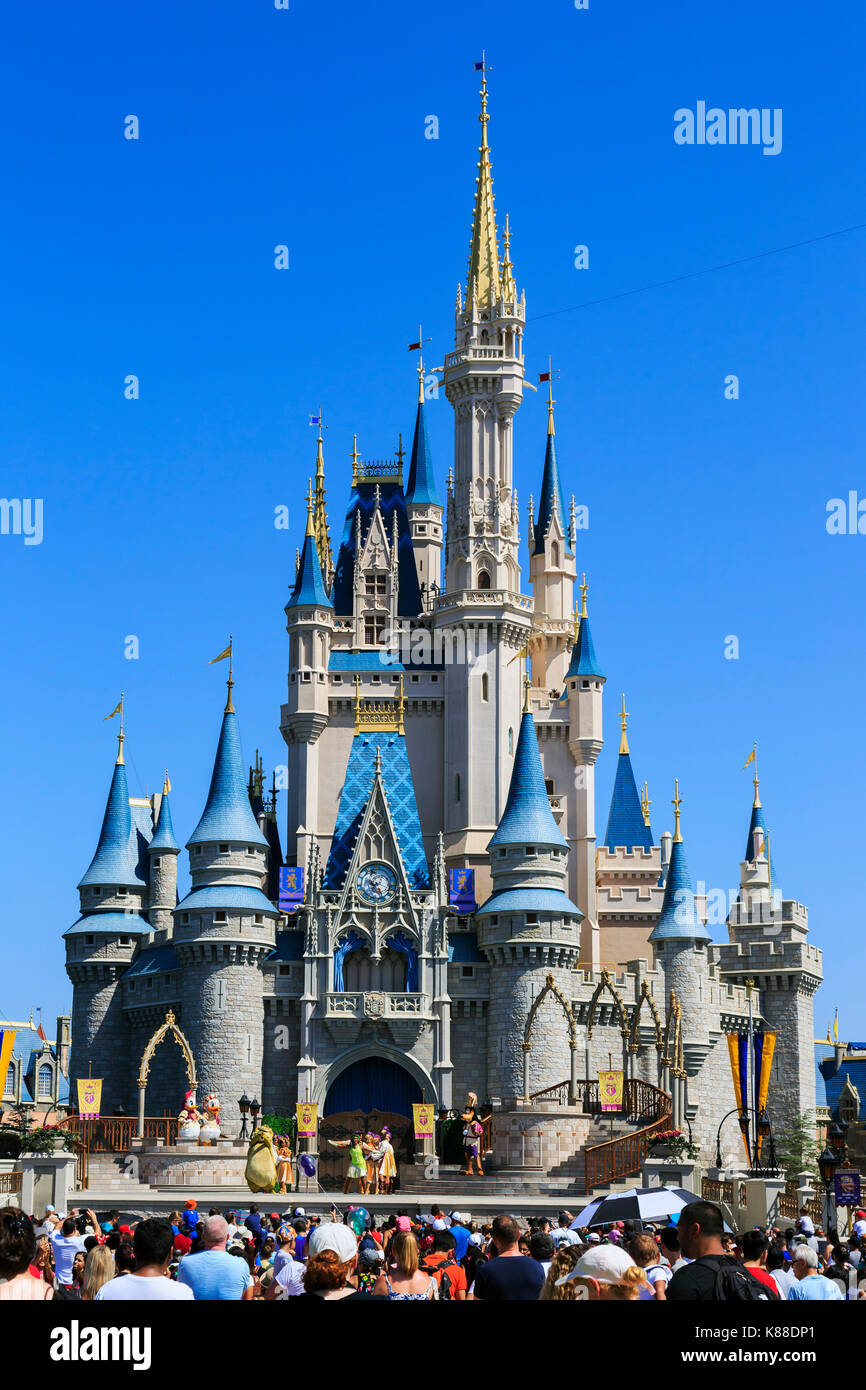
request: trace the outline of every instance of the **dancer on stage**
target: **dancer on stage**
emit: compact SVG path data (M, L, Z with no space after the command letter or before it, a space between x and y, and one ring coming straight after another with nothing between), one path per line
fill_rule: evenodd
M380 1135L368 1131L364 1138L362 1146L366 1161L367 1191L375 1195L379 1194L380 1169L385 1155L385 1151L381 1144Z
M381 1146L384 1152L379 1171L381 1191L386 1194L393 1192L393 1184L397 1174L396 1163L390 1128L383 1125L381 1140Z
M367 1165L360 1132L355 1132L350 1140L337 1141L332 1139L327 1140L334 1147L347 1147L349 1151L349 1163L343 1188L344 1193L351 1192L353 1183L358 1183L358 1191L363 1194L367 1192L367 1181L366 1177Z
M279 1191L284 1193L293 1186L292 1155L290 1144L290 1139L288 1135L279 1135L274 1138L277 1152L277 1181L279 1185Z
M482 1126L477 1117L477 1097L476 1093L468 1092L467 1105L461 1117L464 1123L463 1134L463 1145L466 1164L463 1174L470 1177L473 1173L473 1162L476 1166L477 1175L483 1176L482 1159Z

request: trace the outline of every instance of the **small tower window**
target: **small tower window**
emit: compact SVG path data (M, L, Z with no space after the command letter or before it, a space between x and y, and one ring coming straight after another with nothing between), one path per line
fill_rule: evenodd
M127 896L127 889L119 887L117 889L117 897L121 898Z
M85 935L85 945L94 945L94 935Z
M364 621L364 640L366 645L378 645L383 641L387 619L385 615L367 615Z
M229 854L229 844L220 844L219 847L219 854Z
M225 912L214 912L214 921L217 923L225 923L227 920L227 916Z
M39 1067L37 1083L37 1095L43 1097L50 1097L52 1092L53 1074L52 1067L46 1063Z
M558 542L553 542L551 548L551 561L552 565L558 567L560 563L560 554Z
M526 856L534 856L537 854L537 850L535 846L526 846Z
M491 590L491 577L489 571L482 569L478 571L477 585L478 589L486 591Z
M553 779L545 779L545 788L548 795L554 795L554 784Z
M462 799L462 792L461 777L458 772L455 776L455 802L459 803Z
M10 1095L14 1095L15 1081L15 1068L13 1064L10 1064L7 1071L4 1092L4 1094Z
M102 892L102 887L93 887L91 891L94 897L101 896Z
M538 923L538 918L536 913L526 913L525 920L527 925L534 925Z
M159 869L161 866L161 857L155 857L152 861L152 867L155 869Z
M507 736L508 754L513 756L513 729L509 727Z
M481 699L486 702L489 700L489 677L486 672L481 675Z

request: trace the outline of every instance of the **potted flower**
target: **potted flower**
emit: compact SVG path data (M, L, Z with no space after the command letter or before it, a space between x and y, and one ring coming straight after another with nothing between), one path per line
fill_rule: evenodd
M699 1157L699 1149L682 1130L676 1128L657 1132L650 1138L649 1156L664 1159L677 1159L685 1156L693 1160Z

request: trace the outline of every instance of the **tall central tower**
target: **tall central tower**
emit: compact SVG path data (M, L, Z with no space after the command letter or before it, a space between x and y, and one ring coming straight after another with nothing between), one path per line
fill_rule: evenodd
M507 220L501 261L495 217L488 125L486 73L482 71L479 158L466 287L458 290L455 321L455 349L444 358L443 386L455 414L454 476L449 479L446 522L445 589L436 604L435 626L442 642L445 667L445 850L450 862L478 868L480 893L490 881L486 846L504 810L511 776L521 709L522 663L515 658L525 648L532 621L532 599L520 593L518 505L513 486L513 417L523 398L525 299L518 296L510 255L510 233Z

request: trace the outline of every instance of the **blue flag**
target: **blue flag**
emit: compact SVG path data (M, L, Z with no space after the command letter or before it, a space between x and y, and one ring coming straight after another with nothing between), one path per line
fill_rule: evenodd
M474 912L476 907L474 870L463 868L449 869L449 904L453 911L463 914L469 914Z

